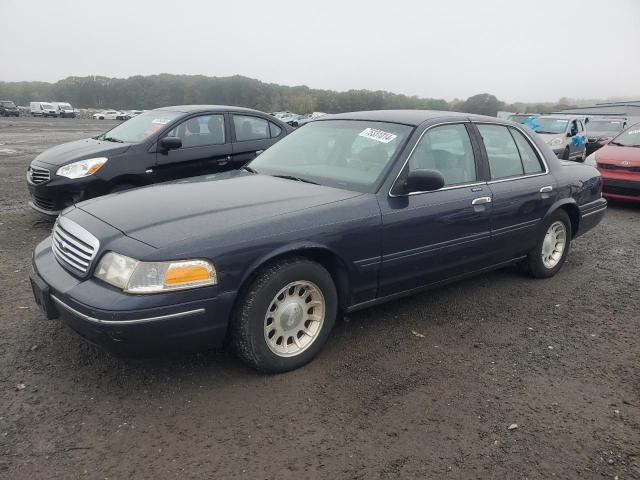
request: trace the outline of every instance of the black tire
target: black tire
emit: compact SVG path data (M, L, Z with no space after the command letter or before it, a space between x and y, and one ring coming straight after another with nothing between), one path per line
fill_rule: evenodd
M303 257L291 256L266 266L258 272L240 299L233 316L230 328L232 346L238 357L250 366L260 371L270 373L281 373L301 367L316 356L326 341L335 323L338 307L338 297L334 282L328 271L322 266ZM312 282L320 289L325 301L325 318L315 338L306 349L294 356L286 357L278 355L271 350L265 339L265 316L273 300L280 290L289 284L298 281Z
M548 278L554 276L562 267L566 259L569 252L572 235L572 229L571 222L567 213L562 209L558 209L549 216L544 223L538 234L538 238L534 249L530 251L526 260L526 271L532 276L536 278ZM545 266L542 257L542 250L546 234L552 224L559 221L563 223L565 228L566 237L564 249L561 257L557 263L552 269Z
M562 157L562 159L567 160L569 160L570 152L570 150L568 146L567 146L564 151Z

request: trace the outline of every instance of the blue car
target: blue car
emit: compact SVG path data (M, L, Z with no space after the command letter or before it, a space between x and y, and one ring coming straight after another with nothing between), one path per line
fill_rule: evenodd
M559 160L544 142L524 126L495 118L447 112L413 111L372 111L327 116L303 126L264 152L243 169L140 188L82 202L65 210L57 220L52 235L35 248L31 281L35 298L48 318L60 318L85 338L117 350L183 344L213 347L229 342L242 360L264 372L281 372L300 367L319 353L339 315L372 306L448 282L516 263L536 278L550 277L560 271L573 240L599 223L606 211L600 175L592 166Z

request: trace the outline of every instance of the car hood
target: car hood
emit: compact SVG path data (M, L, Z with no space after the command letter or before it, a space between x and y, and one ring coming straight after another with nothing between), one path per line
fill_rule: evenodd
M554 139L559 137L564 139L564 134L537 134L545 143L549 143L550 142Z
M587 132L587 137L592 138L607 137L611 138L616 136L621 132L601 131L593 130Z
M238 226L252 222L259 221L362 195L358 192L339 189L242 171L233 171L221 174L199 177L156 185L114 194L80 203L77 207L113 226L132 238L158 248L196 237L205 236L211 237L219 233L227 233Z
M118 155L123 153L129 148L130 144L124 144L98 140L90 138L59 145L46 150L34 159L38 162L56 166L62 166L76 161L94 157L104 156L106 157Z
M624 147L607 144L596 152L596 159L598 163L607 163L620 166L640 166L640 147ZM624 165L622 165L622 162L629 162Z

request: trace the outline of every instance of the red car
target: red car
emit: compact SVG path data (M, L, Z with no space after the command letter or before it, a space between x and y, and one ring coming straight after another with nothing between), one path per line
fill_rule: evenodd
M600 171L603 182L603 196L614 199L640 201L640 123L637 123L615 137L604 146L586 158L585 163L595 166Z

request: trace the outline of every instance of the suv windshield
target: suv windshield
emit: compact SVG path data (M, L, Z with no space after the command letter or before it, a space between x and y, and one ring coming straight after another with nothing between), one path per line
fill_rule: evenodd
M101 136L101 138L128 143L138 143L146 139L183 114L180 112L176 112L160 110L152 110L136 116L124 122ZM115 114L115 111L108 111L107 114Z
M534 130L538 133L543 134L561 134L565 132L569 121L565 119L537 117L530 122L530 124Z
M2 101L0 104L5 107L14 108L15 108L15 103L12 101Z
M294 180L306 181L334 187L363 192L373 192L378 182L412 131L412 127L400 124L364 121L344 120L322 120L305 125L272 146L258 157L250 164L250 168L261 174L289 177Z
M610 144L621 146L636 147L640 147L640 123L634 125L613 139Z
M610 132L620 132L623 128L623 121L614 121L610 120L606 121L598 120L591 120L587 125L587 131Z

